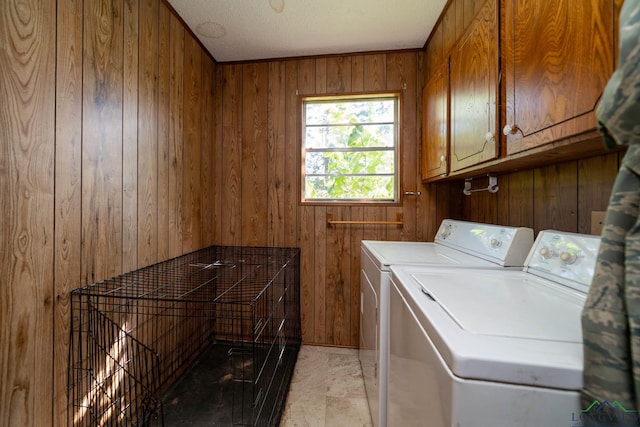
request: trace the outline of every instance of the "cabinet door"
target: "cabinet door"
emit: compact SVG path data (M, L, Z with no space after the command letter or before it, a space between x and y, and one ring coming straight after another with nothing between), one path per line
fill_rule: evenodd
M448 110L449 106L448 95L448 63L434 74L426 84L423 90L422 152L422 180L446 175L448 171L447 165L448 141Z
M504 69L506 104L506 122L503 130L507 137L507 154L515 153L592 130L597 126L594 110L614 67L614 0L506 0L505 5L504 46Z
M497 113L496 102L498 90L498 36L495 0L489 0L485 4L456 49L452 52L450 79L451 101L451 171L456 171L497 157L500 149L495 137L497 130Z

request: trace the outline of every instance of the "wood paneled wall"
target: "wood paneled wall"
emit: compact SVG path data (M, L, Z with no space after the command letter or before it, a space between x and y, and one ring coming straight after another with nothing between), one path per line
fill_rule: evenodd
M476 192L468 196L463 195L464 181L457 181L429 184L426 191L435 194L435 213L439 221L447 217L464 220L533 228L536 234L542 230L551 229L587 234L591 233L591 212L596 211L606 211L613 185L623 153L614 153L576 161L552 164L531 170L515 172L498 176L499 191L495 193L483 192ZM481 178L472 182L472 188L486 187L488 179ZM431 235L435 234L436 229L431 228ZM439 222L433 222L433 227Z
M463 196L464 181L456 181L423 185L419 178L420 138L419 108L425 72L423 55L415 51L377 54L347 55L236 64L219 64L216 93L221 97L214 159L221 167L215 168L216 210L222 221L215 222L217 242L224 244L300 246L301 250L302 272L301 286L303 339L305 343L357 347L359 330L360 241L364 239L432 241L441 219L450 218L508 225L532 227L537 231L550 228L589 234L591 211L605 211L618 166L618 153L502 175L498 178L500 189L498 193L479 192ZM367 91L373 90L402 90L402 168L403 191L421 190L421 197L405 196L401 207L339 206L299 206L299 95ZM332 213L337 220L394 220L398 211L404 215L405 226L326 226L326 213ZM486 180L474 180L474 186L487 185Z
M66 425L67 350L69 329L69 291L74 288L194 250L214 243L213 208L215 113L217 98L215 92L216 64L163 2L156 0L70 0L8 1L0 5L0 123L0 201L2 216L1 238L0 355L0 426L35 426Z
M300 246L302 255L302 318L303 340L307 343L347 346L358 346L359 316L360 240L367 239L417 240L423 238L417 218L419 199L412 197L404 198L402 207L330 206L300 206L298 177L299 159L299 95L394 90L402 92L401 110L402 120L401 138L403 190L418 190L418 167L417 80L420 55L415 51L351 55L218 65L217 92L221 98L220 132L217 136L214 157L220 166L216 180L216 194L220 207L219 244ZM404 227L374 226L327 226L326 213L332 213L337 220L395 220L397 212L404 213Z

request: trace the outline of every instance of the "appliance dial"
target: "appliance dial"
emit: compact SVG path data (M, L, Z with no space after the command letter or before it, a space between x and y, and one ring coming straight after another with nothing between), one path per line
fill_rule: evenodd
M494 248L498 248L502 245L502 241L496 238L492 238L490 242L491 247Z
M562 252L559 257L561 261L565 263L566 264L572 264L576 261L577 257L578 256L574 253L570 252Z
M546 259L549 259L554 256L554 251L551 249L547 247L544 247L540 249L539 252L542 257Z

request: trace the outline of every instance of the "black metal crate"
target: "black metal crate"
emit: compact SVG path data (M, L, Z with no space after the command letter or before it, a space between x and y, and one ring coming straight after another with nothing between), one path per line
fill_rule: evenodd
M69 383L69 424L81 426L110 425L164 425L164 417L162 397L183 373L208 349L219 344L227 353L228 369L232 384L231 420L234 425L276 425L281 415L282 407L301 340L299 289L299 250L295 248L276 248L213 246L72 291L72 314Z

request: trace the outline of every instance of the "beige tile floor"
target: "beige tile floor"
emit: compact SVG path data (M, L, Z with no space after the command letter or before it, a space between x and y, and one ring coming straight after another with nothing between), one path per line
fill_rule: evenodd
M371 427L371 422L357 350L303 345L300 350L280 426L285 427Z

